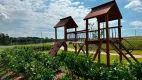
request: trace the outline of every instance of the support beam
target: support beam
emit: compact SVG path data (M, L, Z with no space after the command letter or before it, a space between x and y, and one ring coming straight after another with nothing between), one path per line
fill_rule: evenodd
M86 52L83 50L84 44L78 44L79 48L80 48L77 53L78 55L82 49L83 54L84 53Z
M118 36L120 42L121 40L121 19L119 17L118 22ZM120 63L122 63L122 54L120 54L119 59L120 59ZM121 48L122 47L119 47L121 51L122 51Z
M67 46L66 42L63 43L64 49L64 51L67 51Z
M77 41L77 28L75 28L75 41Z
M107 66L110 66L110 53L109 49L110 51L109 42L109 23L108 19L109 21L108 14L106 14L106 20L105 18L106 22L106 52L107 58L106 56L107 60Z
M64 28L64 41L67 41L67 29L65 25Z
M88 41L88 19L86 19L86 42ZM88 57L89 53L88 44L86 43L86 54Z
M57 28L55 28L55 39L57 42Z
M64 51L67 51L67 42L66 44L67 38L67 29L65 25L64 28L64 43L65 47L64 45Z
M75 26L75 43L77 40L77 28ZM74 45L75 49L75 53L77 53L77 45L76 44Z
M100 22L98 20L98 40L100 40Z
M100 40L100 22L98 20L98 40ZM98 54L98 63L100 63L100 59L101 53L100 55L101 51L99 49Z

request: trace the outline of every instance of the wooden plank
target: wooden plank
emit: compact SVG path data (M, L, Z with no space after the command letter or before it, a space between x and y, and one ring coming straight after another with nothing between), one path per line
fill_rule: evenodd
M100 42L100 22L98 20L98 39ZM98 63L100 63L100 55L101 57L100 53L101 53L99 48L98 55Z
M121 19L119 17L118 22L118 35L119 41L123 40L121 38ZM120 63L122 63L122 54L120 54L119 59L120 59ZM120 50L123 50L121 48L120 46Z
M88 19L86 19L86 40L84 41L88 41ZM86 42L86 55L90 55L89 54L88 44Z
M83 53L85 53L83 49L84 43L83 45L79 45L80 48L77 53L78 55L82 49Z
M110 51L109 42L109 24L108 19L109 21L108 14L106 14L106 49L107 55L106 53L107 57L107 61L106 59L107 63L107 66L110 66L110 53L109 49Z
M55 28L55 39L57 42L57 28Z

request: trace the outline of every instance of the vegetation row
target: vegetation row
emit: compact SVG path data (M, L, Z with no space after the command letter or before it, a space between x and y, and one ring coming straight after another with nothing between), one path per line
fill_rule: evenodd
M43 53L36 51L35 52L35 48L27 47L15 47L15 48L3 50L0 54L0 64L2 64L0 67L6 67L8 71L12 71L13 73L18 74L22 73L25 74L26 78L29 80L51 80L55 79L57 74L60 73L64 73L63 77L59 80L79 80L77 79L86 80L90 79L93 80L141 80L142 78L142 63L136 63L128 65L120 64L117 63L117 61L112 65L109 67L103 64L99 64L92 62L92 60L91 58L84 55L78 55L73 52L63 52L55 57L48 55L48 53Z

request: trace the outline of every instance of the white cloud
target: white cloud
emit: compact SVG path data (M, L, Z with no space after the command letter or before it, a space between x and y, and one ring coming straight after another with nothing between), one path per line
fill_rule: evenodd
M0 13L0 21L2 21L9 18L8 17L5 13L4 13Z
M142 21L134 21L129 24L133 26L136 28L141 29L142 27Z
M4 27L2 28L1 28L0 32L4 32L10 35L11 36L37 36L41 34L39 33L43 32L43 36L44 34L46 37L50 36L51 33L54 33L54 26L60 19L68 16L72 16L75 20L78 25L79 25L80 29L85 28L85 24L83 19L87 14L89 11L89 9L84 6L82 1L68 0L0 0L0 20L4 20L3 21L0 22L0 27ZM3 19L7 19L5 20Z
M142 1L140 0L129 0L130 2L124 7L129 9L130 8L134 10L135 11L141 12L142 10Z

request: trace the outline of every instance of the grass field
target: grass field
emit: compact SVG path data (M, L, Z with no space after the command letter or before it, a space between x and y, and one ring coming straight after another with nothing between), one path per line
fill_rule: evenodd
M4 50L3 49L16 47L29 46L38 46L47 45L51 45L52 43L53 42L50 42L46 43L42 43L36 44L32 44L20 45L14 45L2 46L0 44L0 51Z

